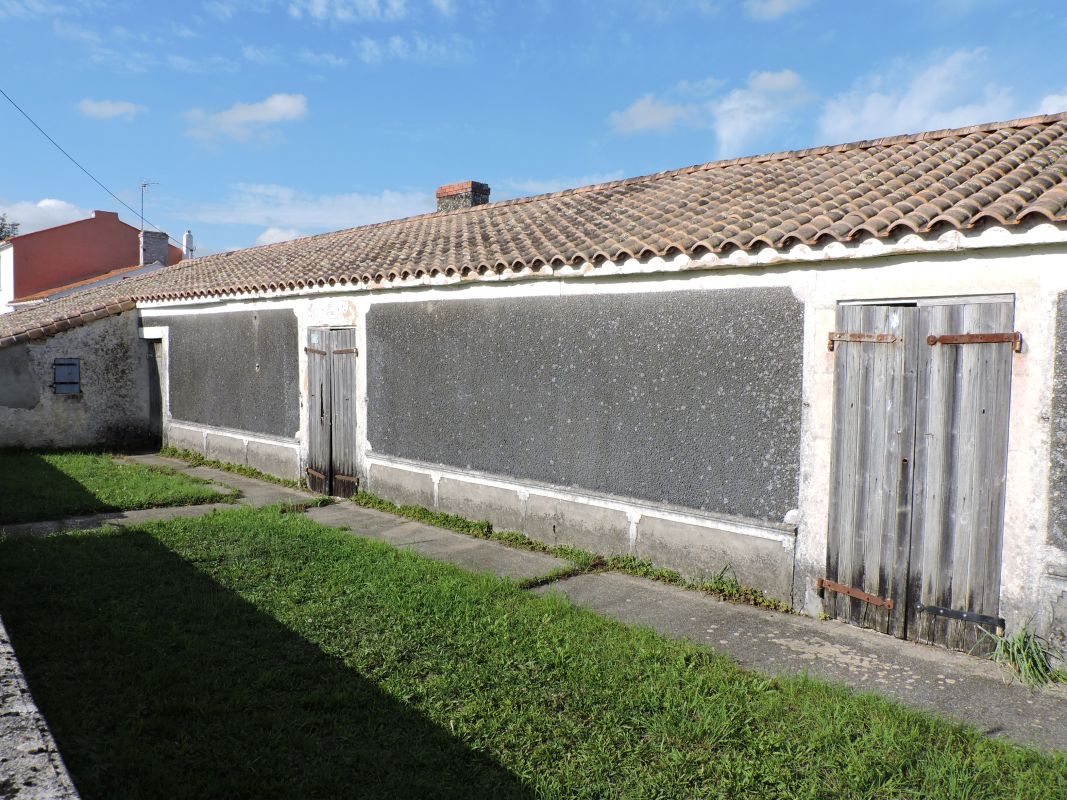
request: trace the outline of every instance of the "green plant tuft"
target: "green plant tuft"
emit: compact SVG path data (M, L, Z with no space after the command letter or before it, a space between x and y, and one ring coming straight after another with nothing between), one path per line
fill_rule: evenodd
M1013 672L1023 684L1033 687L1047 685L1058 682L1067 683L1067 669L1058 668L1056 664L1063 664L1065 658L1053 649L1048 640L1034 633L1025 626L1009 637L986 631L985 638L992 640L995 646L990 658Z
M198 452L168 446L161 449L159 455L182 460L194 467L203 466L249 477L296 489L307 489L306 482L289 480L277 477L248 466L208 459Z

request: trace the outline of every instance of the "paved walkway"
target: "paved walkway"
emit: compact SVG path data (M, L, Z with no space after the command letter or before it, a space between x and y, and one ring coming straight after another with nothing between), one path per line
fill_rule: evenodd
M78 796L51 734L43 717L35 705L3 624L0 619L0 798L16 798L20 800L75 800Z
M577 605L625 623L648 626L665 635L700 642L739 661L743 666L769 675L805 673L824 680L891 697L908 706L974 725L992 737L1001 737L1051 750L1067 750L1067 687L1031 691L1018 684L1010 684L1006 672L989 661L928 646L906 642L836 622L826 622L723 602L703 594L617 573L581 575L535 588L534 593L561 592ZM334 505L310 508L307 513L316 521L469 569L516 579L539 578L568 565L565 561L545 554L516 549L339 501ZM312 499L315 495L239 475L157 456L131 456L133 462L169 467L242 491L240 503L256 506ZM137 522L200 514L226 505L207 505L124 513L53 523L32 523L44 530Z

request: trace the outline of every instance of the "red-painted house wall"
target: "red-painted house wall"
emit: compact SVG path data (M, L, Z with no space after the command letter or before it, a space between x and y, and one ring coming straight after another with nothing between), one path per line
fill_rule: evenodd
M116 212L95 211L92 218L14 237L10 240L14 248L14 299L139 263L139 229L120 221ZM180 249L170 245L168 265L175 263L183 257Z

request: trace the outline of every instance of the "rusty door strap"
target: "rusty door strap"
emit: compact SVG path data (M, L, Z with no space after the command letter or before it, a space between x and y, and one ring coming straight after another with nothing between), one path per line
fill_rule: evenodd
M940 344L945 345L963 345L989 343L1011 343L1013 352L1019 353L1022 349L1022 332L1015 331L1014 332L992 333L954 334L931 335L927 337L927 343L932 346Z
M342 348L340 349L336 349L332 351L333 355L352 354L358 355L358 348Z
M304 349L306 353L313 354L323 355L323 356L327 355L326 351L308 347L305 347Z
M317 478L323 481L327 481L327 477L322 473L309 467L306 467L306 473L312 475Z
M817 586L820 590L826 589L855 598L872 605L884 607L891 611L895 605L893 599L884 599L855 588L824 578L819 578L817 582Z
M836 342L869 343L895 343L899 338L893 334L882 334L847 332L835 332L828 333L828 340L827 347L830 352L834 351Z

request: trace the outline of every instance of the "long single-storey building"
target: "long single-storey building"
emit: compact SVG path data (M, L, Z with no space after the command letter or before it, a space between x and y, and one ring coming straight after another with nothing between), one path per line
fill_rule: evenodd
M824 613L906 638L968 648L984 629L1028 627L1062 641L1067 609L1067 113L714 163L541 196L490 203L486 185L470 182L441 188L439 212L209 257L75 294L0 318L0 446L83 446L152 439L311 484L317 490L347 496L361 487L391 499L483 519L541 540L642 557L694 577L724 570L810 614Z

